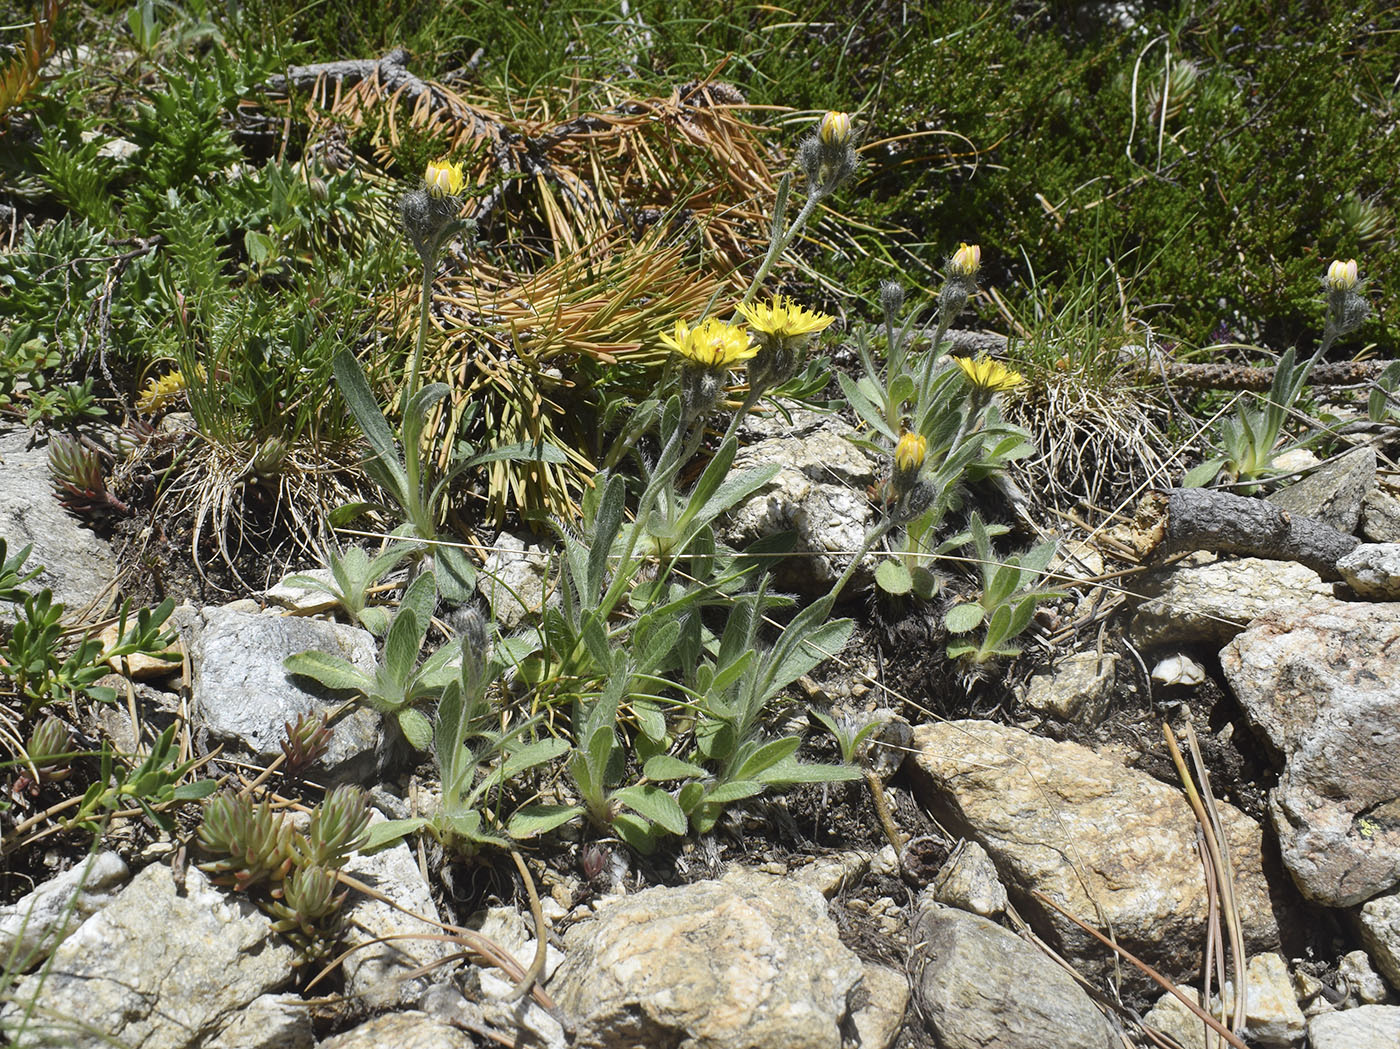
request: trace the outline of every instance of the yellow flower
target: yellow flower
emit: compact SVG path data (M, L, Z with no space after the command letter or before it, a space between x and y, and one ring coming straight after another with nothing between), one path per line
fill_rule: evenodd
M973 244L960 243L959 247L952 257L949 264L950 270L954 276L973 277L980 271L980 246Z
M848 113L837 111L829 111L821 119L819 132L821 140L828 145L839 147L845 146L850 140L852 133L851 117Z
M1012 390L1024 381L1019 373L1008 368L999 361L984 357L975 361L968 358L957 357L956 362L971 383L980 390L996 393Z
M895 464L898 471L907 474L917 470L922 466L927 452L927 439L920 434L906 432L901 436L894 453Z
M1326 284L1330 289L1342 291L1349 291L1355 288L1358 281L1358 268L1355 259L1345 261L1335 260L1329 266L1326 278Z
M783 342L822 331L835 321L833 317L819 312L809 310L797 304L791 298L774 294L770 304L747 304L739 306L738 310L757 333Z
M681 321L676 322L674 336L662 333L661 341L683 356L707 369L714 370L724 369L751 358L757 353L757 347L751 346L747 329L712 317L691 328Z
M429 195L435 198L460 194L465 184L465 179L462 164L440 161L428 163L424 177L425 183Z

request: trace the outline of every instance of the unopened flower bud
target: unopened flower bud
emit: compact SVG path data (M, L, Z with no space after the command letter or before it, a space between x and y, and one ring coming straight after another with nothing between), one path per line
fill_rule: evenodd
M949 266L949 272L952 277L974 278L980 270L980 246L973 244L960 243L959 247L950 259Z
M905 433L900 439L895 450L894 456L897 469L903 472L916 471L923 465L927 450L927 439L921 434Z
M1354 258L1346 261L1334 260L1329 266L1325 280L1329 289L1339 291L1349 291L1354 289L1358 281L1358 267Z
M430 196L437 198L460 195L465 183L462 164L440 161L428 163L424 177L425 186Z
M844 147L850 142L852 131L851 117L848 113L837 111L829 111L821 119L819 133L822 140L826 145L836 147Z

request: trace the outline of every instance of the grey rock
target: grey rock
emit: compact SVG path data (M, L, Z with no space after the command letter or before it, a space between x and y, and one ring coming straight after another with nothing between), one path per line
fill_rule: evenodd
M27 971L48 956L62 939L83 921L111 900L128 879L129 872L125 863L116 853L104 851L46 882L15 903L0 908L0 959L15 959L20 971Z
M1322 1014L1312 1018L1308 1025L1308 1036L1311 1049L1391 1049L1400 1045L1400 1006L1369 1005L1345 1011Z
M1400 543L1363 544L1338 561L1337 567L1346 582L1357 595L1368 600L1385 601L1400 600Z
M468 1033L452 1026L446 1021L420 1011L405 1011L384 1014L319 1043L316 1049L422 1049L474 1049L477 1043Z
M1327 463L1300 480L1266 497L1269 502L1290 513L1315 518L1347 534L1355 532L1359 523L1364 497L1375 485L1377 463L1375 450L1368 445L1354 449Z
M287 655L313 649L343 657L370 674L378 661L375 640L366 630L316 620L213 608L204 613L204 625L190 650L194 671L193 701L195 717L214 740L229 742L261 763L280 755L285 723L296 721L297 714L315 715L334 710L347 697L332 694L310 679L289 675L282 665ZM334 724L332 741L324 761L326 779L334 782L366 780L377 771L385 733L380 715L364 707L349 711Z
M1144 1024L1172 1037L1185 1049L1208 1049L1202 1020L1174 994L1164 993L1143 1018ZM1200 992L1191 987L1177 988L1197 1006L1200 1002ZM1209 1049L1221 1049L1223 1043L1213 1039Z
M201 1049L312 1049L315 1043L311 1013L305 1000L299 994L266 994L254 1000L225 1028Z
M1389 996L1385 982L1372 967L1370 958L1365 951L1357 950L1346 953L1338 962L1338 980L1346 989L1348 1007L1355 1007L1359 1005L1384 1004L1388 1002Z
M483 1023L489 1027L523 1032L532 1043L552 1049L565 1049L568 1039L559 1021L530 998L514 1001L510 1000L515 985L499 969L482 967L476 971L475 978L480 993L474 996ZM472 923L480 933L505 950L523 967L528 967L534 956L536 947L533 925L520 912L508 907L495 907L488 910ZM563 960L564 954L552 944L547 944L545 964L540 982L547 984Z
M540 613L543 609L550 558L544 548L535 542L509 532L501 532L494 542L482 570L479 588L489 604L497 624L504 630L514 630L529 616Z
M1045 1049L1115 1049L1121 1045L1111 1026L1072 977L1038 950L986 918L932 904L919 912L910 941L918 945L913 963L916 996L922 1016L941 1049Z
M1363 501L1361 520L1361 533L1367 540L1380 543L1400 542L1400 488L1392 483L1378 481L1377 485L1369 492Z
M853 551L860 549L875 514L863 490L875 481L877 474L867 458L843 436L849 428L838 420L829 419L802 435L771 437L741 450L732 469L736 471L777 463L781 469L771 482L733 510L720 525L719 535L725 542L741 547L756 539L793 531L796 537L795 557L783 559L777 567L779 585L805 593L824 592L846 568ZM873 570L875 559L871 555L862 570Z
M344 907L343 950L358 948L343 961L344 995L371 1009L389 1008L414 1002L431 984L445 978L446 970L408 979L407 973L443 959L454 951L451 945L435 939L443 930L412 915L439 921L439 913L412 850L403 842L369 855L356 853L345 864L343 872L369 885L400 907L354 892ZM383 936L423 936L374 944L370 942ZM376 813L371 825L382 822Z
M1400 885L1400 780L1400 604L1327 602L1255 623L1221 652L1222 671L1249 718L1283 769L1269 799L1272 822L1279 837L1284 864L1305 897L1332 906L1353 906Z
M1204 642L1223 645L1255 619L1332 599L1332 587L1310 569L1295 563L1254 558L1241 558L1170 570L1142 585L1149 598L1139 606L1130 626L1131 641L1141 649L1162 645Z
M304 612L333 606L334 600L327 591L313 586L288 581L297 576L306 576L333 586L334 578L330 568L313 568L287 574L263 594L269 604L290 610Z
M296 952L272 930L270 921L246 898L215 888L198 869L188 868L180 892L169 867L154 865L140 871L118 897L87 920L55 952L50 967L18 983L13 1004L0 1014L0 1030L18 1041L16 1027L26 1001L38 999L22 1044L32 1047L51 1046L57 1049L104 1049L115 1043L133 1049L182 1049L203 1044L225 1028L256 999L289 981Z
M1400 989L1400 895L1394 894L1370 900L1362 906L1358 916L1363 942L1381 973L1392 986Z
M995 866L986 852L977 842L964 840L953 851L935 876L929 887L930 896L937 902L984 917L993 918L1005 912L1008 902L1007 892L998 875Z
M747 1049L758 1046L782 1046L786 1049L841 1049L848 994L862 977L861 962L841 942L819 892L788 880L740 870L718 881L704 881L678 888L659 887L601 902L595 915L572 926L565 936L565 961L548 989L576 1025L579 1047L642 1049L663 1045L684 1049Z
M1070 655L1058 661L1054 666L1033 675L1026 690L1024 701L1026 705L1040 714L1067 722L1089 725L1098 724L1106 710L1115 684L1119 658L1116 653L1081 652Z
M1113 928L1117 943L1181 983L1197 969L1207 917L1207 894L1196 847L1196 821L1181 792L1144 773L1124 767L1077 744L1051 741L1012 727L981 721L923 724L915 728L915 751L906 767L917 795L948 831L975 840L988 852L1022 915L1086 973L1104 973L1111 967L1112 956L1056 911L1029 895L1036 889L1085 921ZM1219 803L1236 873L1236 896L1247 944L1255 951L1277 947L1278 931L1263 870L1261 827L1228 803Z
M81 526L78 519L64 510L53 493L49 474L47 442L42 442L30 449L28 431L0 433L0 538L5 538L8 556L13 556L26 546L33 546L24 568L31 570L42 566L43 571L25 586L34 593L46 587L73 612L105 597L117 576L117 565L109 545L90 530ZM13 621L14 614L9 603L0 604L0 621Z
M1248 960L1245 1003L1245 1031L1251 1044L1267 1047L1288 1047L1301 1045L1307 1034L1307 1022L1294 994L1294 986L1283 957L1271 952L1253 956ZM1220 1015L1233 1015L1235 995L1232 981L1227 981L1222 989Z
M866 964L861 983L854 993L855 1006L851 1018L861 1049L889 1049L902 1030L905 1014L911 997L908 980L903 972L877 964Z

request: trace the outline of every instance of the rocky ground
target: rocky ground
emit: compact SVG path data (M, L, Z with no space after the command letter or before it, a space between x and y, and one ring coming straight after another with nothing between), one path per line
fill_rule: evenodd
M1208 1002L1243 1045L1336 1049L1400 1045L1400 555L1400 501L1363 446L1272 497L1290 512L1365 538L1330 580L1293 562L1199 552L1117 580L1125 598L1101 586L1107 543L1069 546L1064 600L1043 625L1041 642L1002 681L953 681L928 654L942 644L887 608L857 606L861 629L845 654L814 671L801 698L842 711L887 710L891 719L870 782L802 788L765 804L737 808L715 833L645 860L581 832L558 834L529 855L550 932L541 987L515 1001L510 980L433 922L468 928L527 966L537 950L529 909L509 860L465 864L404 843L350 860L344 872L376 892L348 894L342 966L318 984L262 910L201 874L179 843L125 820L90 857L76 834L8 855L0 954L31 959L0 1019L12 1038L26 1016L28 1045L227 1049L564 1045L623 1047L1106 1047L1132 1045L1223 1045L1191 1011L1126 958L1130 954L1198 1002L1202 967L1227 961ZM372 667L376 646L370 634L309 613L314 595L286 586L190 601L175 611L185 662L152 667L124 703L86 708L80 732L133 751L141 733L187 717L196 754L222 748L208 771L253 777L279 753L284 721L337 705L282 669L287 654L317 648ZM746 456L784 465L775 483L732 516L731 541L791 529L802 552L781 585L810 593L827 585L870 524L863 492L876 473L830 420L805 415L780 431L753 427ZM51 495L44 445L16 431L0 435L0 531L14 551L31 542L46 585L73 610L101 600L121 576L111 546L64 512ZM323 779L366 785L381 818L403 818L429 802L434 784L392 756L378 716L358 710L339 723ZM507 628L544 600L546 553L530 535L497 538L485 594ZM1187 750L1189 724L1210 779L1201 802L1223 880L1162 738L1165 719ZM70 796L14 794L11 822ZM1235 949L1246 956L1244 1005L1236 1011ZM1115 955L1078 922L1112 938L1125 954Z

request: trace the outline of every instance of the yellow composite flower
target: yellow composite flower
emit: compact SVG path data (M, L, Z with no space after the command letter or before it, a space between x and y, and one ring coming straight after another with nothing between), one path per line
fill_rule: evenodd
M953 274L958 276L969 277L975 276L980 269L980 245L961 243L949 262L950 269Z
M1326 284L1331 290L1348 291L1354 289L1358 281L1358 267L1355 259L1350 259L1346 261L1334 260L1329 266L1326 278Z
M895 464L898 470L904 473L908 473L918 470L923 464L927 450L927 439L921 434L906 432L901 436L894 453Z
M710 370L721 370L751 358L758 352L757 346L751 346L749 332L742 326L727 323L713 316L692 328L681 321L676 322L674 336L662 333L661 341L684 357Z
M834 317L808 309L794 302L791 298L775 294L769 304L747 304L739 306L738 310L745 318L751 327L762 336L768 336L783 342L823 331L834 322Z
M1015 388L1024 381L1022 375L998 361L985 357L974 360L963 357L956 357L956 362L971 383L978 389L994 393L1008 391Z
M821 140L826 144L840 147L845 145L849 142L852 132L851 118L849 114L841 111L829 111L821 119L819 133Z
M426 187L429 195L438 198L451 195L455 196L461 192L465 184L462 163L452 163L445 161L430 162L427 166L424 177Z
M187 383L182 371L176 369L149 381L138 396L136 402L136 409L143 414L156 414L163 410L167 405L185 393L187 388ZM198 378L203 380L202 368Z

